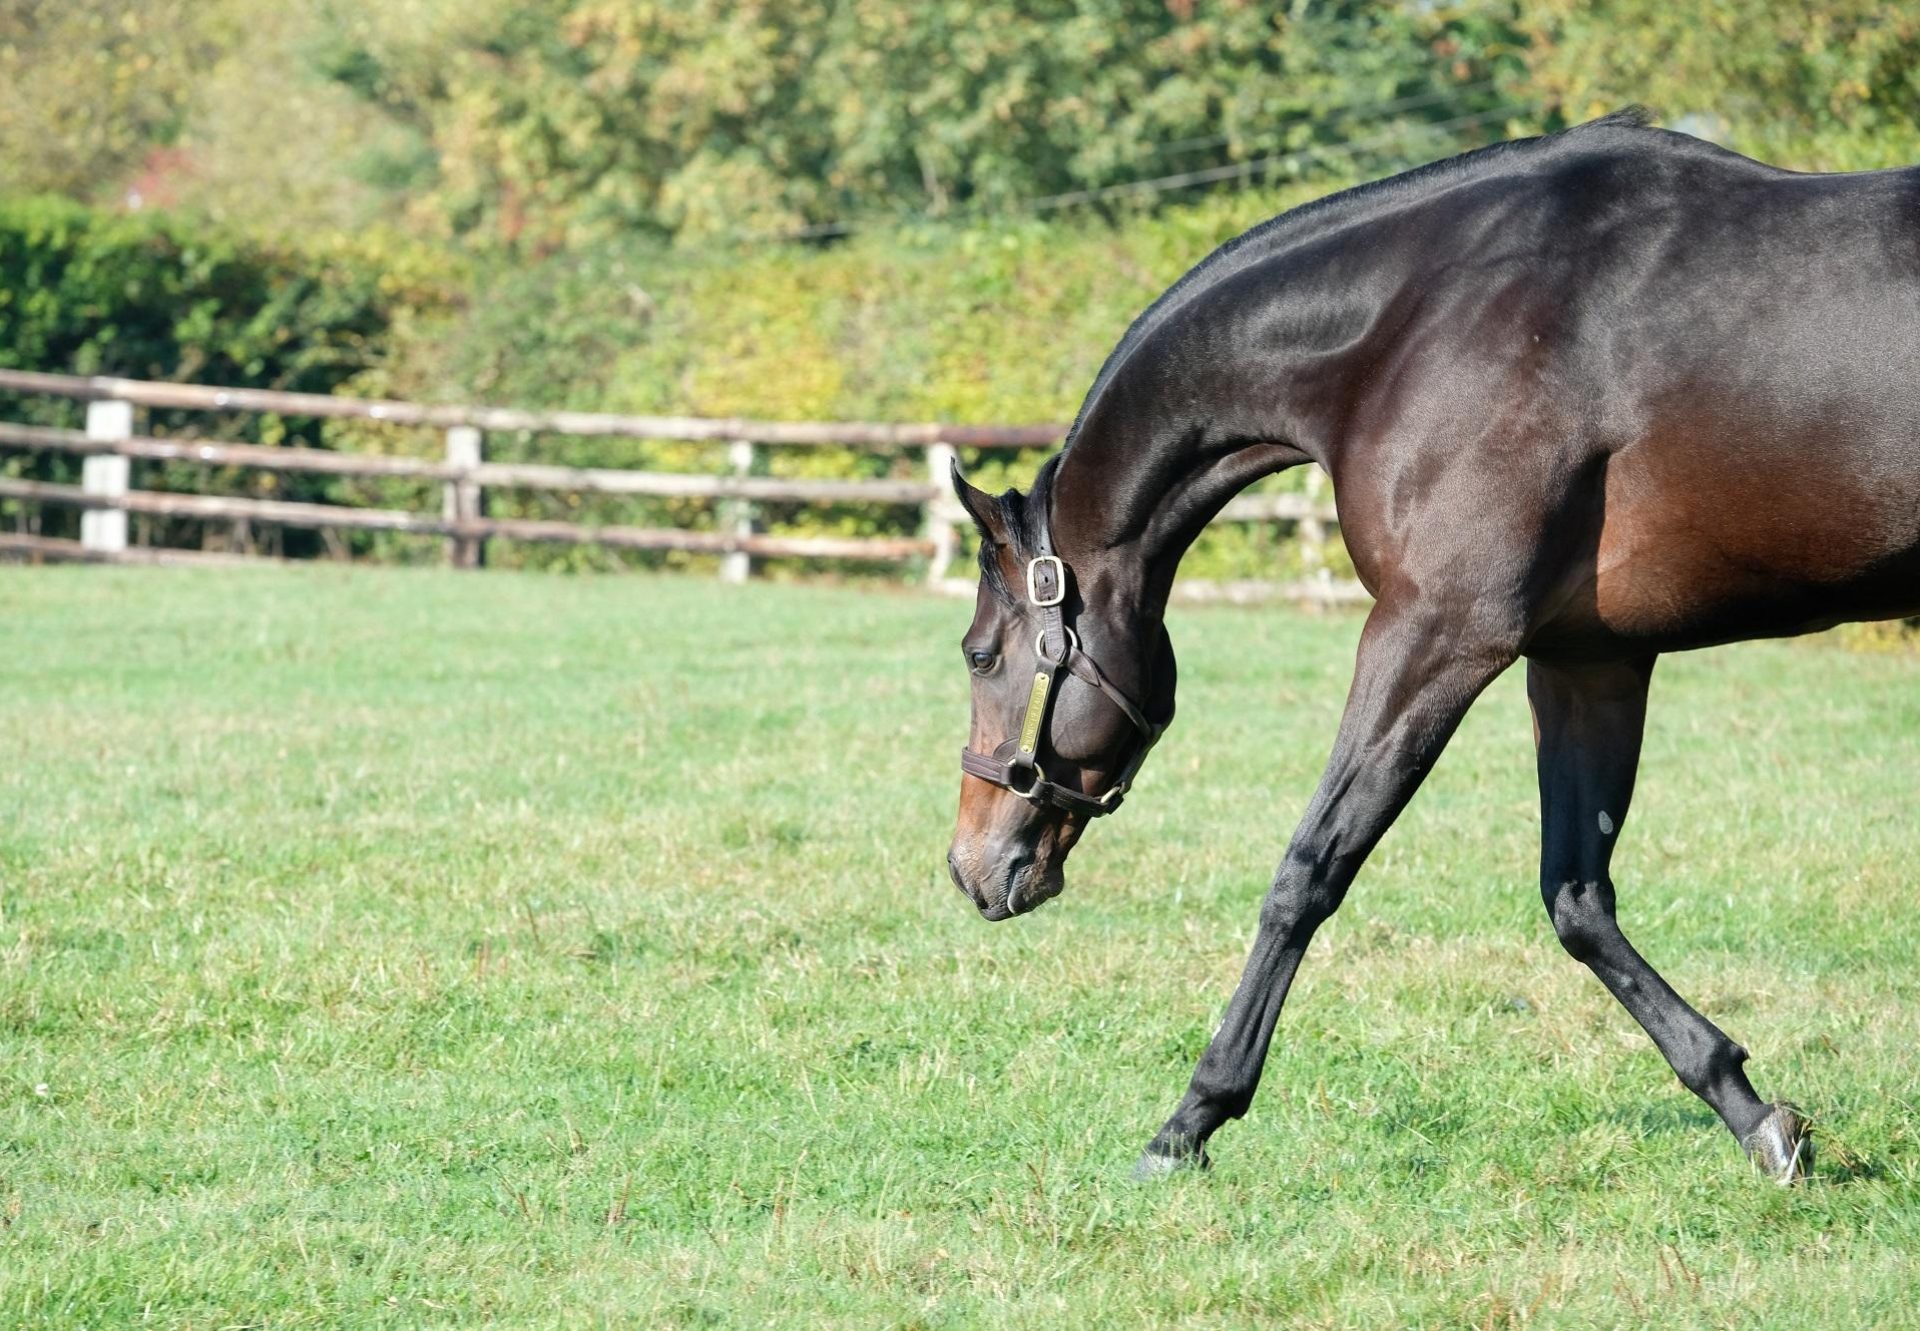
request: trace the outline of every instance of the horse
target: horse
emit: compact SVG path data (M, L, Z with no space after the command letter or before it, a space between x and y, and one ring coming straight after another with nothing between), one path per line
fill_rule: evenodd
M1180 1101L1134 1166L1142 1178L1207 1166L1209 1138L1250 1107L1286 994L1305 951L1484 688L1524 657L1541 801L1540 892L1557 939L1612 992L1763 1173L1788 1184L1813 1164L1808 1118L1788 1101L1762 1101L1744 1069L1749 1054L1676 992L1621 932L1609 862L1629 813L1653 668L1660 654L1920 613L1920 167L1834 175L1793 173L1662 128L1634 109L1545 136L1496 144L1316 201L1260 224L1202 260L1135 320L1100 370L1063 444L1026 493L983 494L954 469L955 492L979 531L979 594L962 643L973 700L949 875L989 921L1024 915L1061 892L1065 859L1094 819L1116 810L1173 712L1177 665L1163 617L1181 555L1232 496L1259 478L1312 462L1332 477L1341 526L1358 578L1373 597L1329 762L1270 883L1243 976Z

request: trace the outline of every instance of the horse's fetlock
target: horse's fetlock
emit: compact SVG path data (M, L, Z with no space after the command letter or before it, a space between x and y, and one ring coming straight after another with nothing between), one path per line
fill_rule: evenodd
M1244 1078L1208 1077L1202 1069L1197 1068L1188 1092L1192 1113L1187 1116L1193 1121L1208 1124L1206 1131L1198 1134L1202 1140L1218 1123L1242 1118L1250 1110L1254 1089L1244 1084ZM1182 1106L1182 1112L1186 1114L1190 1106Z
M1750 1056L1744 1047L1730 1040L1724 1040L1709 1054L1707 1075L1714 1080L1739 1074Z

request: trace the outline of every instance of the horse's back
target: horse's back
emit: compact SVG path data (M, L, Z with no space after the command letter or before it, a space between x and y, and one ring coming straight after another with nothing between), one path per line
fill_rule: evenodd
M1601 531L1596 553L1595 613L1618 632L1680 645L1809 630L1844 621L1920 612L1920 170L1818 176L1734 171L1707 174L1734 187L1690 201L1663 270L1652 256L1643 354L1627 357L1626 410L1639 424L1608 455ZM1669 274L1664 300L1657 279Z

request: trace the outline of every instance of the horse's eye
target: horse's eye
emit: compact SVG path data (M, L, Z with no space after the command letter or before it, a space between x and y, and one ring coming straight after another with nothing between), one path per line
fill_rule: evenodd
M968 651L968 659L971 669L977 673L985 673L992 668L997 658L994 653L988 651L976 649Z

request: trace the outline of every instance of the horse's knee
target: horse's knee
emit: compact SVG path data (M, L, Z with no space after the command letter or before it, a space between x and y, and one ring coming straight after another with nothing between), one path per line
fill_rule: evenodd
M1316 928L1336 911L1344 895L1343 888L1329 877L1328 866L1309 856L1290 850L1276 873L1261 907L1260 924L1262 929L1286 937Z
M1613 887L1607 880L1543 879L1542 892L1547 911L1560 942L1569 955L1583 963L1590 963L1601 950L1618 935Z

